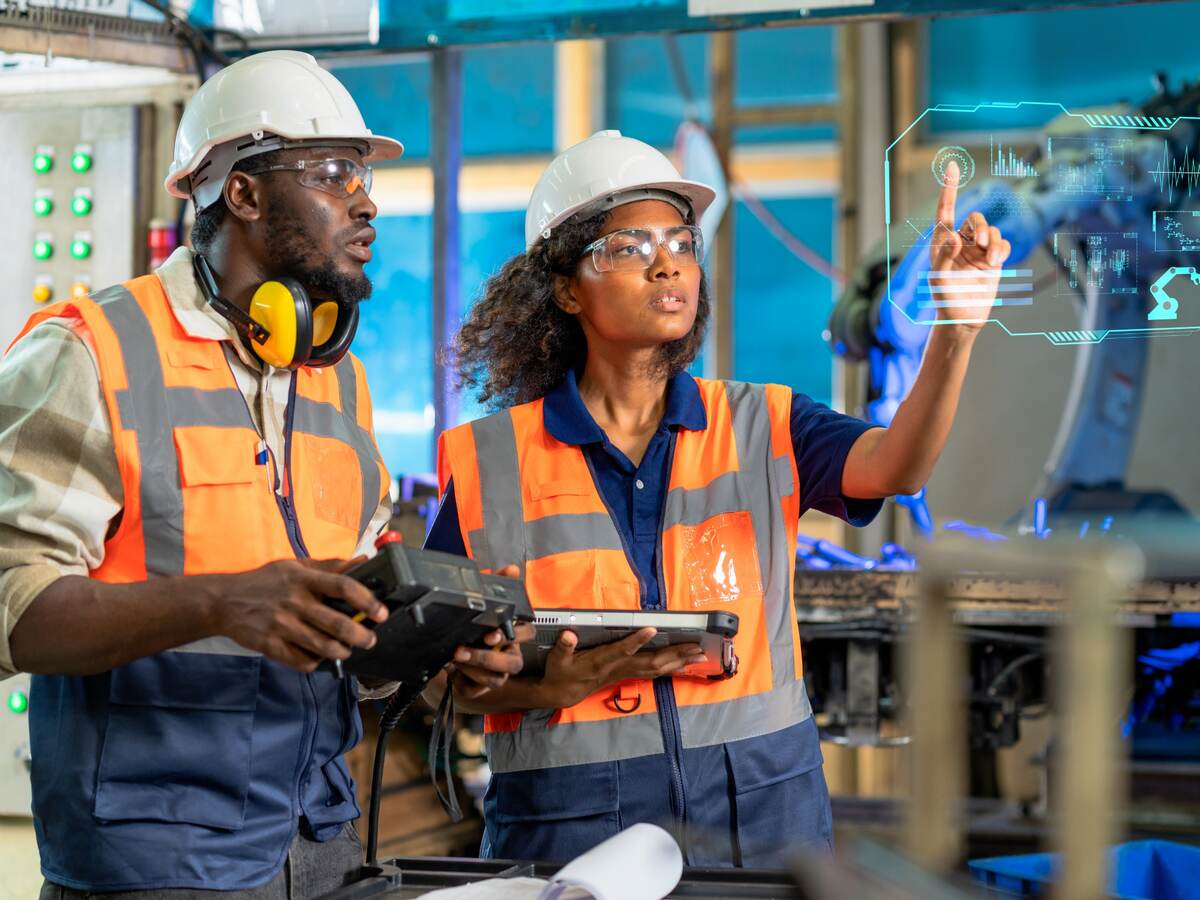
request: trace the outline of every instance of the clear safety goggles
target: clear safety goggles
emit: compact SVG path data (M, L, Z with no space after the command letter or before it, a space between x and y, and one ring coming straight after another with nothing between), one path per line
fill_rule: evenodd
M591 254L594 267L599 272L634 270L644 270L652 264L660 246L665 247L676 265L687 267L699 266L703 261L704 244L701 229L696 226L681 225L655 228L633 228L617 230L602 237L583 248L583 255Z
M278 171L299 171L299 182L304 186L323 191L336 197L347 197L354 194L360 188L369 194L372 185L373 171L371 167L362 165L344 157L318 160L300 160L296 162L246 170L245 174L256 175Z

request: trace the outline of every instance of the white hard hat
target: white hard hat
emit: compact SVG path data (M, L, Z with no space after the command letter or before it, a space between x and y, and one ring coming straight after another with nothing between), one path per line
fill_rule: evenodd
M185 109L176 136L174 158L164 185L169 194L182 199L192 196L198 211L219 198L229 171L239 159L303 142L362 147L365 161L400 157L404 147L396 140L371 134L348 90L307 52L275 50L249 55L216 73L200 87Z
M596 133L559 154L541 176L533 189L526 214L525 227L526 248L531 248L540 238L549 237L553 228L581 212L596 212L641 199L661 199L675 204L686 215L689 208L696 223L715 197L715 190L704 184L684 179L666 156L646 143L623 135L615 129Z

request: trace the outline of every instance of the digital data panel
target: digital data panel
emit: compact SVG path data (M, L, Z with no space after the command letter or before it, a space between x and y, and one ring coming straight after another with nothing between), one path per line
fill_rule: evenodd
M1115 339L1190 334L1200 329L1200 118L1130 111L1074 113L1057 103L939 105L926 110L887 148L884 161L889 303L910 322L930 325L979 320L978 295L991 288L982 274L970 271L930 279L929 248L938 227L934 205L953 162L960 174L955 228L977 209L1009 239L1014 251L999 275L996 302L987 320L1013 337L1040 337L1062 347ZM1029 106L1045 107L1053 119L1039 132L1027 128ZM986 111L988 129L977 126Z

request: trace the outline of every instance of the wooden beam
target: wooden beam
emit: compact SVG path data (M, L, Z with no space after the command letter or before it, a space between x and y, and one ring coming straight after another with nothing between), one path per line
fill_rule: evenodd
M0 52L33 54L51 57L57 56L159 68L182 73L194 71L192 60L179 44L92 34L40 30L28 27L0 24Z
M460 323L460 254L461 240L459 190L459 174L463 156L462 133L462 49L444 48L433 52L431 104L431 157L434 164L433 173L432 284L434 424L431 454L436 455L436 439L443 431L458 424L458 392L453 370L444 363L440 351L449 345Z
M842 105L831 103L812 103L763 106L739 107L734 111L734 123L736 127L747 126L832 124L838 121L841 116Z
M556 151L560 151L581 141L604 126L604 41L566 41L555 44L555 101L554 118Z
M713 358L707 367L713 376L726 379L733 377L734 353L733 285L734 277L734 222L735 202L729 202L716 234L713 262L711 266L713 309L711 321L712 335L710 346ZM712 34L710 41L710 93L712 101L712 134L716 151L725 171L730 172L734 130L735 37L731 32Z

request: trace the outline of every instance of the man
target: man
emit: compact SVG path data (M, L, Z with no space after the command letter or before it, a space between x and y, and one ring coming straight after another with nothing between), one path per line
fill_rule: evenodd
M178 249L156 273L34 315L0 367L0 608L5 613L0 673L35 672L31 710L34 811L47 898L208 896L215 889L243 898L316 897L338 886L361 864L361 847L350 823L359 813L343 754L361 738L355 683L315 670L320 662L375 643L373 632L323 603L336 597L379 623L387 613L369 591L342 573L346 560L367 551L389 518L388 477L371 432L371 407L361 363L346 353L371 283L363 272L374 236L369 162L399 156L400 143L371 134L345 88L306 54L279 50L244 58L207 81L183 113L167 190L195 202L194 253ZM460 671L481 690L500 683L520 665L515 650L459 650Z

